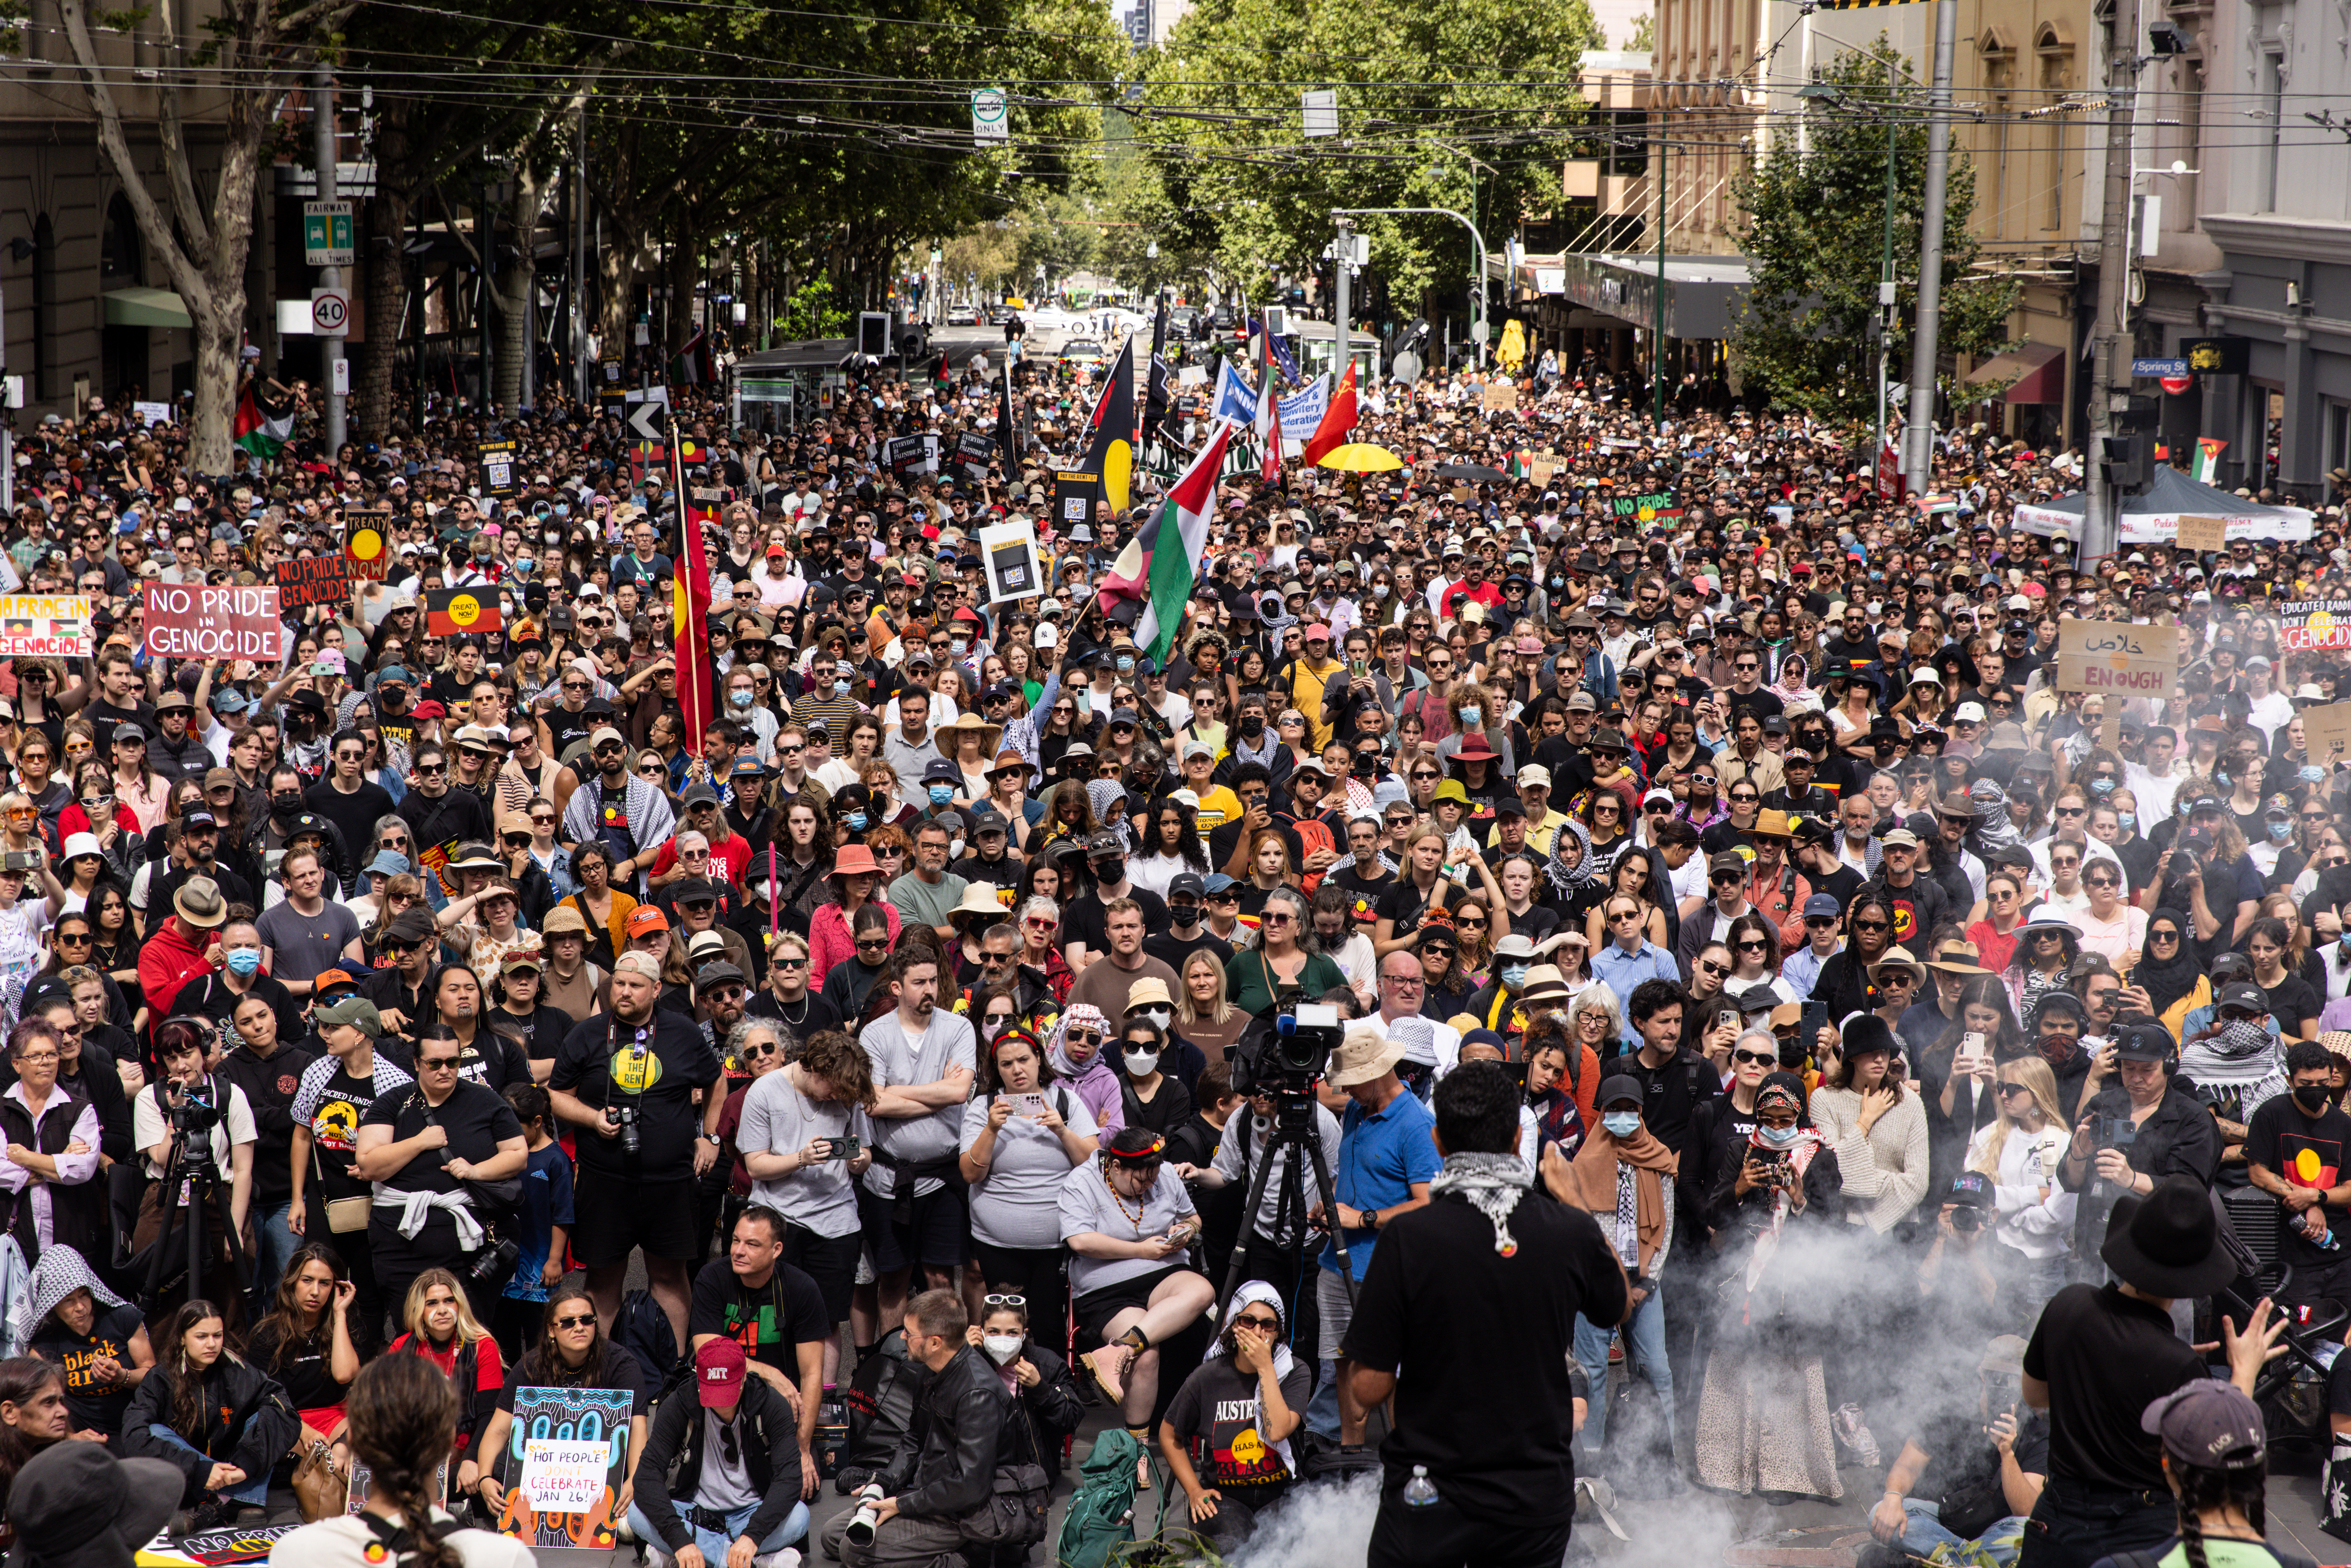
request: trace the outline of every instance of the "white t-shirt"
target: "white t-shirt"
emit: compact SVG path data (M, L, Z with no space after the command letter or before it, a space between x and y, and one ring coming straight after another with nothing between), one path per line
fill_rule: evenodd
M746 1095L736 1139L737 1149L788 1154L805 1148L813 1139L854 1136L870 1143L872 1132L862 1107L811 1101L790 1082L787 1071L778 1071L756 1079ZM832 1160L781 1176L755 1180L751 1200L772 1207L822 1237L836 1239L856 1234L861 1225L846 1160Z
M267 1561L272 1568L383 1568L368 1558L367 1550L380 1540L362 1519L346 1516L326 1520L299 1527L274 1542ZM479 1529L466 1528L451 1531L442 1540L458 1552L469 1568L534 1568L536 1559L530 1548L519 1539ZM435 1508L436 1518L454 1524L454 1516Z
M1060 1136L1029 1117L1015 1113L998 1133L986 1173L969 1187L972 1236L991 1246L1024 1249L1050 1249L1061 1242L1060 1191L1073 1167ZM1099 1126L1081 1097L1056 1082L1041 1092L1074 1134L1094 1137ZM964 1103L957 1152L968 1151L986 1125L991 1101L977 1096Z

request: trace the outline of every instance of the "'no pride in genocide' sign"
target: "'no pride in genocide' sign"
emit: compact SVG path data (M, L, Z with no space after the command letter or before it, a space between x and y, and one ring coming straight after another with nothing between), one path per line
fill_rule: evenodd
M277 588L184 585L150 581L145 586L145 651L152 655L187 659L278 660L284 657L286 630L280 618L280 597Z

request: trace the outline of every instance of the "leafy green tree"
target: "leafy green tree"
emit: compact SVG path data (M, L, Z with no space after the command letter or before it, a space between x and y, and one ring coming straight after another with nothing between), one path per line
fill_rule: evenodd
M1882 35L1870 48L1844 56L1819 77L1834 97L1809 99L1810 147L1800 152L1792 133L1775 137L1771 152L1733 184L1741 216L1740 245L1750 264L1750 288L1731 336L1732 359L1748 389L1772 405L1855 425L1875 413L1878 345L1869 328L1877 312L1888 194L1886 138L1893 136L1892 211L1896 299L1888 347L1892 380L1907 376L1913 334L1927 141L1924 90L1904 77L1889 89L1886 61L1901 59ZM1954 146L1948 177L1938 344L1941 353L1986 353L2004 345L2018 291L2013 282L1974 272L1981 245L1970 225L1976 198L1972 163Z

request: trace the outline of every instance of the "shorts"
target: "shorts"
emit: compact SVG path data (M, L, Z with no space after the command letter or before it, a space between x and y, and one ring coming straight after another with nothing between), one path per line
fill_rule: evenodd
M1317 1267L1316 1302L1319 1322L1319 1355L1322 1360L1335 1361L1341 1358L1340 1349L1352 1321L1353 1305L1343 1276L1337 1270Z
M826 1238L799 1224L788 1222L783 1239L783 1260L808 1274L818 1285L829 1321L837 1323L847 1319L864 1239L857 1231L840 1238Z
M929 1269L958 1269L967 1259L969 1234L967 1190L959 1181L943 1181L936 1192L914 1197L912 1224L900 1226L893 1218L894 1199L875 1196L861 1182L855 1188L863 1237L871 1245L873 1266L880 1274L909 1269L918 1263Z
M1076 1298L1071 1308L1082 1340L1102 1341L1106 1325L1121 1310L1146 1307L1158 1284L1177 1274L1191 1271L1186 1264L1175 1264L1094 1290Z
M698 1184L690 1176L663 1181L625 1181L584 1168L579 1172L571 1248L582 1268L594 1269L626 1264L632 1250L641 1247L648 1257L685 1261L695 1257Z

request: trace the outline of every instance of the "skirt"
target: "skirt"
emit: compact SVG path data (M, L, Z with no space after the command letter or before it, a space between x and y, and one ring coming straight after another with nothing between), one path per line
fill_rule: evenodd
M1813 1353L1750 1352L1737 1354L1718 1353L1708 1360L1700 1401L1695 1443L1698 1480L1709 1488L1743 1496L1762 1492L1837 1499L1842 1497L1821 1356Z

